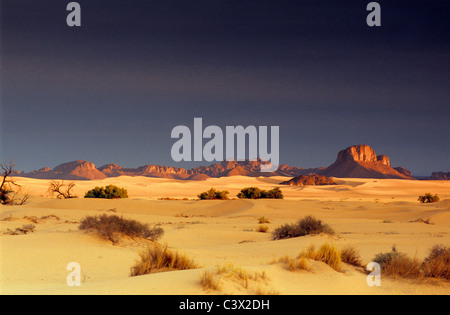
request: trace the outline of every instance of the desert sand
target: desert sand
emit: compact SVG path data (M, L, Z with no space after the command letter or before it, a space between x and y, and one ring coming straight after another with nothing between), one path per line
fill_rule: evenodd
M369 287L366 282L367 276L363 269L345 264L341 273L320 262L310 261L311 270L291 272L275 261L287 255L294 257L312 244L318 246L329 242L340 248L350 245L359 250L364 263L371 262L377 253L390 251L393 245L399 250L419 259L425 258L432 246L440 244L450 246L450 181L431 181L380 179L334 179L339 185L333 186L281 187L285 200L250 200L204 201L194 200L198 194L212 187L221 190L228 190L233 198L243 187L254 186L270 190L289 177L256 178L237 176L210 179L203 181L187 181L142 177L122 177L91 181L76 181L74 193L82 198L61 200L47 196L48 180L16 178L17 182L32 196L27 204L20 206L0 206L0 294L7 294L229 294L275 294L286 295L311 294L450 294L450 282L441 280L414 280L394 279L381 276L381 287ZM130 240L115 245L94 235L78 229L79 222L86 215L114 214L153 225L158 223L166 232L159 242L190 257L199 265L198 269L158 273L136 277L129 277L130 270L143 246L142 242ZM331 225L336 232L334 236L320 235L273 241L270 232L282 224L295 222L306 215L312 215ZM251 274L265 274L260 279L252 280L246 285L225 277L221 280L220 291L204 290L199 280L205 271L213 271L222 266L231 264ZM121 200L105 200L83 199L84 193L93 188L110 184L127 188L130 198ZM68 287L66 266L71 262L80 263L82 274L81 286ZM34 217L35 231L24 235L10 235L6 232L30 223L30 217ZM418 196L427 192L440 195L441 201L433 204L420 204L417 200ZM268 233L255 232L261 215L271 220ZM421 218L430 218L432 223L411 222ZM166 197L189 200L157 200Z

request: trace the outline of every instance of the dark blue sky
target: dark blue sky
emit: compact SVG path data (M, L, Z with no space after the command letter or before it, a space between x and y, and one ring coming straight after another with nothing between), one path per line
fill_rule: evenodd
M172 128L178 125L192 126L194 117L202 117L205 125L280 126L280 163L305 167L327 166L333 163L339 150L355 144L369 144L379 154L389 155L392 165L406 167L417 175L429 175L433 171L450 171L450 1L378 1L382 9L382 27L370 28L366 23L368 1L336 1L162 0L78 1L82 9L82 27L70 29L66 24L68 0L25 1L21 0L1 0L1 161L15 160L19 169L28 171L78 159L88 160L99 166L109 163L117 163L125 167L158 164L189 168L202 163L175 163L170 156Z

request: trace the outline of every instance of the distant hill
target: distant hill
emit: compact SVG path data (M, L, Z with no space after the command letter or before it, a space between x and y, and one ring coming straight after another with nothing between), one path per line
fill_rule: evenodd
M211 177L242 176L258 177L261 176L267 177L272 176L296 176L321 171L325 168L304 169L297 167L293 167L282 164L276 172L268 173L262 173L260 170L263 162L259 161L226 161L208 166L202 166L187 170L182 168L154 165L147 165L136 168L125 168L116 164L109 164L96 168L94 164L87 161L79 160L73 162L65 163L57 166L53 170L47 167L39 170L27 173L18 172L17 176L42 179L81 180L91 180L122 176L141 176L187 180L205 180Z
M125 168L116 164L108 164L98 168L91 162L80 160L62 164L57 166L53 170L47 167L30 173L17 172L17 176L44 179L87 180L91 180L122 176L142 176L196 181L229 176L236 176L265 177L278 176L295 177L316 174L328 177L347 178L369 178L414 179L410 172L403 167L391 168L389 156L383 155L376 155L374 150L369 145L356 145L340 151L335 162L327 168L323 167L305 169L298 167L286 165L280 165L277 171L269 173L260 172L263 162L259 160L255 161L225 161L207 166L196 167L189 170L181 168L148 164L137 168ZM450 174L441 172L433 174L432 179L448 179ZM299 182L311 180L303 177Z
M431 176L431 179L436 180L450 180L450 172L433 172Z
M292 179L288 181L281 182L280 185L298 186L319 185L336 185L336 184L333 180L333 179L325 176L316 174L311 174L313 175L302 175L295 177Z
M384 155L376 155L375 151L368 145L356 145L340 151L334 164L333 164L318 174L329 177L348 178L367 178L390 179L415 179L409 175L406 175L408 171L404 169L402 173L391 167L389 158Z
M72 180L88 180L103 179L107 177L106 175L98 170L93 163L81 160L70 162L59 165L52 170L48 167L35 171L28 173L20 173L20 177L27 177L41 179L49 179Z

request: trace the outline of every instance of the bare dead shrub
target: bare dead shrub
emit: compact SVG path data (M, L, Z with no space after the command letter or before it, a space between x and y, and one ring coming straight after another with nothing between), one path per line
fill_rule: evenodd
M76 186L74 182L70 182L67 184L63 182L65 181L56 181L56 180L50 182L48 190L48 195L53 196L56 194L57 199L68 199L77 198L77 196L73 195L72 192L73 188Z

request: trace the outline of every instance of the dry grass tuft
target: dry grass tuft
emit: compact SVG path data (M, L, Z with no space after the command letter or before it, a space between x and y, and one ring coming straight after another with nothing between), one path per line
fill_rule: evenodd
M305 251L300 254L298 258L303 258L315 260L324 262L332 268L337 271L341 271L341 263L342 261L341 256L341 252L334 245L328 244L323 244L318 251L315 250L315 246L311 246Z
M265 271L251 273L239 267L237 267L230 263L217 268L215 272L207 271L204 272L201 277L201 284L204 290L212 290L221 291L221 283L226 280L231 281L233 284L238 286L239 290L245 289L256 294L268 294L275 291L267 289L268 290L263 290L260 285L267 286L268 279Z
M296 271L300 271L305 270L303 271L308 271L310 270L310 266L308 265L306 257L300 257L296 259L291 258L288 256L284 256L286 257L283 257L278 260L274 261L274 263L280 263L285 264L286 268L290 271L294 272Z
M259 224L270 224L270 220L267 218L263 216L259 218L258 221Z
M267 225L259 225L256 230L256 232L265 233L267 233L269 229L269 226Z
M220 279L218 279L214 273L210 271L206 271L202 274L201 279L201 284L204 290L212 290L219 291L220 287L219 282L220 284Z
M405 254L397 251L396 247L394 246L391 252L385 253L381 253L376 256L373 261L379 264L384 275L389 276L396 278L418 278L422 277L421 270L421 264L416 258L412 259Z
M341 258L342 262L358 267L360 267L363 265L361 259L359 251L352 247L345 247L341 252Z
M425 277L438 278L450 280L450 247L446 247L441 245L437 245L430 250L430 254L424 261L422 265L422 269Z
M144 250L139 253L140 261L136 262L135 266L131 267L130 275L131 277L144 275L153 273L180 270L196 269L198 266L194 262L186 256L178 253L178 251L174 252L168 249L168 245L156 244L149 246Z

